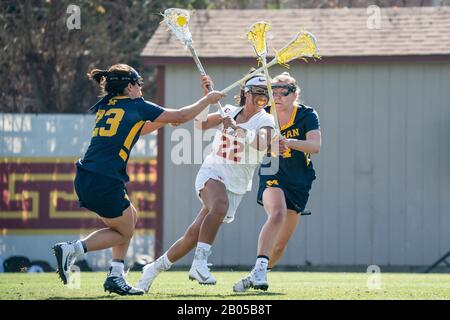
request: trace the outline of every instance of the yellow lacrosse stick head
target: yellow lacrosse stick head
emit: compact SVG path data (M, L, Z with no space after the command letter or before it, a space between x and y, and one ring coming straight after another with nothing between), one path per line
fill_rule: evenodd
M254 49L257 56L261 56L267 52L265 34L271 28L269 23L262 21L253 24L249 29L249 30L246 35L248 40L252 45Z
M309 57L318 58L320 57L316 54L317 46L315 37L311 33L306 31L303 31L298 33L296 37L287 45L279 51L277 52L276 57L278 63L285 66L288 62L297 58L302 58Z

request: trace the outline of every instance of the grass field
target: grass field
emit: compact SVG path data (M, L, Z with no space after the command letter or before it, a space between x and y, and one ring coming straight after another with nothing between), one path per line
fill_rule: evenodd
M106 273L91 273L87 272L81 274L80 289L69 289L63 286L55 273L38 274L16 273L0 274L0 299L87 299L91 300L102 299L163 299L167 300L182 299L260 299L271 300L280 299L284 300L347 299L450 299L450 274L416 274L382 273L381 278L381 289L369 290L367 286L367 274L361 273L327 273L293 272L270 272L269 277L270 289L266 292L250 290L244 293L234 293L232 289L233 283L247 273L241 272L213 272L217 280L217 286L203 286L188 280L187 271L170 271L160 275L153 285L148 295L137 297L122 297L105 293L102 286ZM137 272L133 272L128 275L128 279L131 284L135 284L141 275Z

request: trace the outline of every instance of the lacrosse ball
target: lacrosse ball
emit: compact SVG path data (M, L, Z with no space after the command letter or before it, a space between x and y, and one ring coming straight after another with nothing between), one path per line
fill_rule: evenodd
M177 24L182 27L186 24L187 20L185 16L178 16L177 19Z

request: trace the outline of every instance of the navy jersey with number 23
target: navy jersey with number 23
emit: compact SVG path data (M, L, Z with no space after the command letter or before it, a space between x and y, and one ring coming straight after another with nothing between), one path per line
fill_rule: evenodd
M126 167L132 148L139 138L141 130L147 120L154 121L160 116L164 109L158 105L145 101L143 98L131 99L125 96L115 96L117 97L108 98L101 100L98 104L95 127L92 133L92 138L89 146L83 158L77 162L77 166L85 170L107 176L124 182L128 182L129 178L126 171Z

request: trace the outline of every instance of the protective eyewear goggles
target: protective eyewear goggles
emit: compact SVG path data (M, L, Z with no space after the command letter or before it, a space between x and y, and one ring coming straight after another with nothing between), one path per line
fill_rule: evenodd
M245 92L248 92L253 95L259 96L263 96L268 98L268 93L267 88L260 87L256 86L246 86L245 88Z
M296 92L296 86L292 85L273 85L272 87L274 96L283 96L285 97L292 93Z

